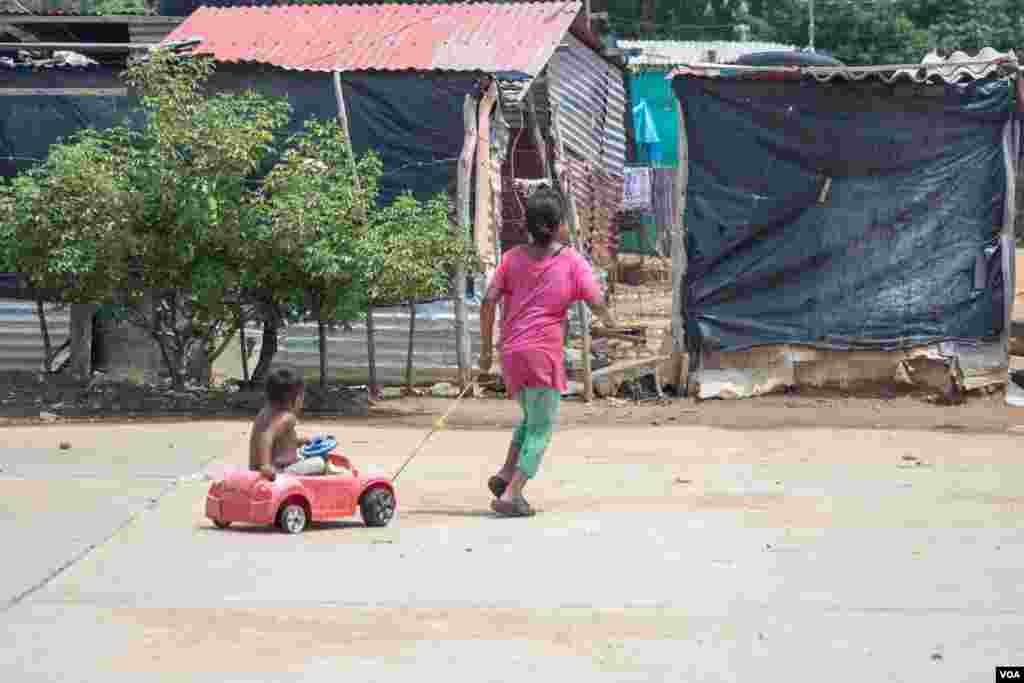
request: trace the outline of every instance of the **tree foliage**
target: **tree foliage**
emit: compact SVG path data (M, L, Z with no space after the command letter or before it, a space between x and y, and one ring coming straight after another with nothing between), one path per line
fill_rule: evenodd
M172 382L181 387L198 352L215 353L237 328L241 302L271 318L316 319L323 339L325 327L359 318L372 300L409 301L445 294L455 262L469 258L469 246L451 235L448 200L442 196L423 203L405 195L384 209L377 206L381 161L371 152L357 159L337 121L307 121L303 131L287 140L281 153L282 130L289 119L288 103L252 93L208 93L213 65L207 58L182 58L168 51L153 51L147 60L132 65L123 77L138 95L144 115L140 126L88 132L52 148L47 161L0 187L0 267L27 275L35 287L60 293L65 301L88 303L121 302L128 321L146 330L158 344Z
M450 275L460 261L470 269L477 263L468 240L461 240L453 234L450 221L452 211L451 202L445 194L425 202L418 201L409 193L400 196L390 205L376 212L371 222L361 249L361 257L366 267L368 292L371 302L378 305L395 304L440 297L448 293L451 283Z
M131 322L145 329L159 346L173 383L181 386L197 350L210 351L236 317L229 297L236 289L246 253L242 241L248 178L272 151L276 132L287 120L287 104L250 93L208 96L203 90L213 69L211 60L179 57L168 51L153 51L147 60L131 65L123 77L139 94L145 122L138 129L125 127L85 132L72 141L54 146L45 162L4 187L2 207L11 236L4 260L40 287L60 292L65 300L83 302L123 301Z
M134 64L125 74L125 81L139 92L146 122L141 130L122 128L107 132L131 193L128 236L135 264L127 293L133 322L147 330L159 345L175 384L183 383L193 356L199 351L211 353L219 337L227 333L236 313L229 300L236 294L246 253L242 240L249 178L274 151L275 135L288 119L288 103L251 92L209 95L204 91L214 68L211 60L204 58L180 58L170 51L155 51L147 61Z
M0 270L21 272L37 289L62 292L65 302L82 303L106 300L112 296L123 273L123 266L130 250L130 243L126 238L130 197L118 160L102 137L91 131L86 131L73 140L55 145L44 163L0 186Z
M365 305L364 266L359 257L360 246L366 235L368 218L375 204L382 167L377 155L370 153L357 159L349 156L351 148L337 122L312 120L305 123L305 130L292 138L284 155L267 176L257 210L259 215L252 225L253 243L261 245L247 269L251 276L280 295L290 296L297 292L305 293L315 319L331 323L346 322L357 319Z

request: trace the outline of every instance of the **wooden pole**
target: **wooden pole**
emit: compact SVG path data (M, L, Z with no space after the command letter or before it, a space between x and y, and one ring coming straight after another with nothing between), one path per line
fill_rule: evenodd
M333 74L333 80L335 95L338 111L338 117L339 125L346 139L349 159L353 173L353 182L358 192L360 185L357 170L348 116L340 76L340 72L336 71Z
M573 247L582 254L583 250L579 234L578 216L575 201L569 181L564 144L559 127L558 106L552 101L551 108L551 129L556 151L556 158L554 163L555 173L552 178L561 188L566 200L568 211L568 220ZM584 400L591 403L594 395L591 356L591 336L589 311L583 302L577 302L577 313L582 327L583 343Z
M686 124L681 102L676 101L676 111L678 128L677 139L678 165L675 177L671 235L672 281L672 316L671 320L673 345L673 350L679 361L679 375L677 379L677 385L684 396L688 393L688 378L684 378L688 369L684 361L686 349L684 319L686 303L684 289L686 284L687 256L685 242L685 214L688 185L688 150Z
M360 189L360 184L348 117L340 75L339 71L333 71L333 83L338 112L339 125L346 139L349 159L352 169L353 183L358 193ZM367 324L368 366L368 392L371 402L379 395L376 366L375 343L375 331L373 317L373 305L370 301L367 306Z
M413 387L413 368L414 346L416 315L416 304L410 301L409 306L409 313L410 317L409 330L408 347L406 365L406 384L408 392L411 394Z
M478 253L488 268L497 266L498 253L492 254L494 239L488 239L488 227L490 223L491 190L489 173L490 159L491 115L498 98L497 81L492 80L487 90L480 99L478 110L478 116L475 173L475 216L473 237Z
M470 95L466 95L463 108L464 118L464 140L457 170L457 198L458 216L456 232L464 240L472 235L470 196L474 157L478 140L477 131L477 112L476 101ZM460 389L468 386L470 379L470 339L466 306L466 293L467 273L465 263L460 261L456 268L453 290L455 314L456 346Z
M379 388L376 369L375 342L374 307L371 301L367 307L367 318L366 322L369 375L368 384L368 390L370 401L375 400L379 395Z

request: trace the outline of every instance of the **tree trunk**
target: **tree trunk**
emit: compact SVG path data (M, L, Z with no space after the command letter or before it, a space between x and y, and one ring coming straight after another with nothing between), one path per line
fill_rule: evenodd
M322 317L322 314L318 314L318 337L320 368L320 383L322 388L326 388L327 378L327 351L326 324Z
M326 324L323 313L323 295L318 291L313 294L313 299L316 315L318 334L319 367L320 375L320 384L321 388L326 388L327 374Z
M275 356L278 349L281 318L275 304L271 302L264 302L262 306L262 338L259 358L251 379L252 384L264 383L269 373Z
M414 345L415 333L416 311L416 307L415 303L410 302L409 307L410 320L409 331L408 349L406 367L406 383L407 389L411 394L413 387L413 367Z
M40 328L44 349L43 368L44 372L50 372L50 363L53 353L51 340L48 329L44 304L43 300L37 298L36 302L37 310L37 315L39 319Z
M237 322L240 345L241 362L243 377L243 383L247 385L249 381L248 354L245 332L245 320L240 303L237 307Z
M72 304L70 308L71 330L71 367L73 376L80 380L87 380L91 377L93 349L93 320L98 307L90 304Z
M369 396L371 400L375 400L380 394L377 377L376 358L374 315L374 308L372 304L368 304L366 325L367 331L368 359L368 369L369 373L368 390Z

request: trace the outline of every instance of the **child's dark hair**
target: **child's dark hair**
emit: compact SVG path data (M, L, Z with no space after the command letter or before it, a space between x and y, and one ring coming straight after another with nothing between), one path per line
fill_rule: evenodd
M279 368L272 371L269 375L266 382L266 397L269 402L277 406L286 406L291 404L304 389L304 379L296 372L287 368Z
M564 205L561 193L551 188L543 187L538 189L527 199L526 212L527 229L535 244L544 247L549 245L556 237L564 219Z

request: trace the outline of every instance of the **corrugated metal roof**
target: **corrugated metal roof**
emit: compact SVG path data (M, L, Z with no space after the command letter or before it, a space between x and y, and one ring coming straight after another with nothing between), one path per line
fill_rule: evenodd
M888 83L903 81L921 83L941 81L952 83L967 79L974 80L1001 74L1014 74L1018 72L1018 58L1012 50L1002 54L989 46L973 56L957 51L944 60L935 53L930 53L918 64L828 67L805 66L765 67L731 66L716 64L693 64L676 68L668 77L683 76L710 78L744 78L774 80L798 80L804 78L812 78L820 82L878 80Z
M770 42L734 41L668 41L646 40L619 40L616 45L619 49L628 51L639 50L640 55L627 55L627 61L630 66L653 67L665 67L710 62L709 53L714 53L716 63L727 63L735 60L742 56L758 52L781 50L796 50L794 46Z
M201 7L165 39L169 41L201 36L203 42L195 54L211 54L220 62L256 62L288 69L315 71L405 70L481 71L488 72L514 71L536 76L550 59L581 10L580 2L540 2L516 4L470 3L435 5L313 5L219 8Z

